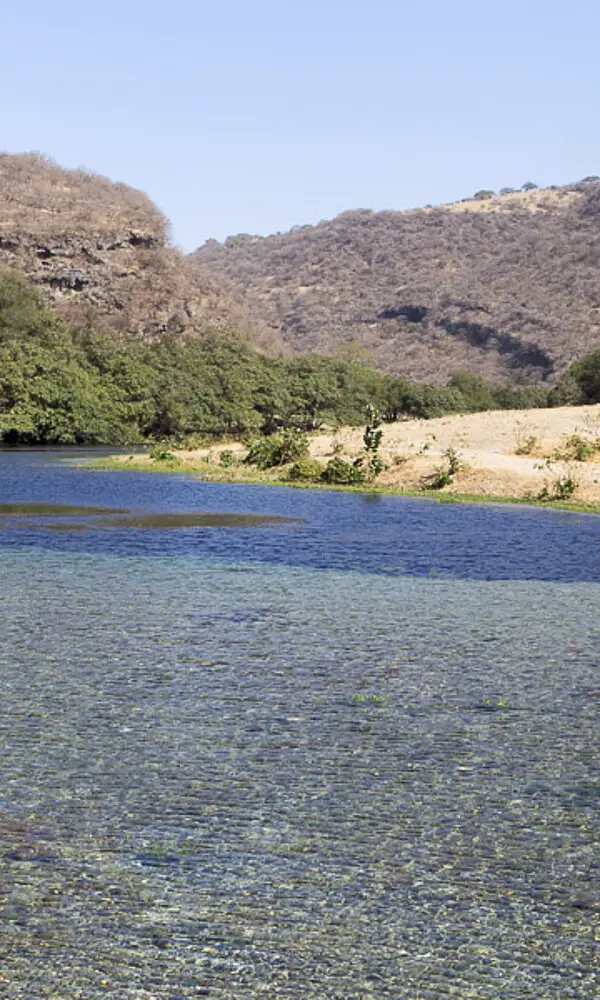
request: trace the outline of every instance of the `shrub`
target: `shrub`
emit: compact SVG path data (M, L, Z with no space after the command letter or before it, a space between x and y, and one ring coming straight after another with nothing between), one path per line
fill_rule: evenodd
M517 421L515 429L515 455L531 455L539 446L539 441L537 437L532 431L531 427L524 421Z
M285 430L281 436L280 459L280 464L296 461L308 455L309 449L309 443L307 435L297 430Z
M379 449L381 444L383 433L381 429L381 418L379 413L371 404L367 408L367 422L363 436L363 446L365 454L365 477L371 479L375 479L386 467L379 454Z
M252 444L244 460L245 464L251 464L260 469L265 469L297 461L308 454L309 445L307 436L301 432L293 430L288 430L278 434L271 435L255 440Z
M460 471L464 469L464 462L461 455L453 446L449 446L443 453L448 463L448 471L451 477L455 475Z
M564 448L557 451L557 459L568 460L583 462L593 457L597 449L593 443L585 439L575 432L566 439Z
M305 457L300 459L291 466L288 473L289 480L297 482L315 482L319 480L324 472L323 466L316 460L309 457Z
M260 468L267 468L279 464L278 457L280 450L280 438L276 435L270 435L256 439L250 443L249 449L244 459L244 464L254 465Z
M453 483L455 475L466 467L459 452L454 447L450 446L444 451L443 455L446 460L446 466L440 466L436 469L432 479L429 482L429 488L439 490Z
M562 500L572 498L578 487L578 482L571 474L563 476L559 476L550 484L545 485L538 495L537 499L544 501Z
M531 434L526 436L519 438L516 445L515 452L516 455L530 455L539 447L539 440L535 435Z
M474 196L474 200L486 200L491 198L494 196L495 192L491 190L483 189L476 192Z
M554 483L554 497L559 500L563 499L567 499L573 496L579 485L577 480L570 474L557 477Z
M503 409L520 409L543 408L547 407L551 404L549 400L549 390L542 386L501 386L492 388L492 394L496 405Z
M153 461L178 461L177 456L170 450L167 442L157 442L151 449L149 453L150 457Z
M334 458L328 462L322 473L321 477L323 481L334 484L349 485L355 485L365 482L365 474L362 468L362 461L358 459L351 463L345 461L339 458Z
M464 400L464 408L470 411L480 411L497 409L498 405L491 386L481 377L473 373L465 371L457 371L452 374L449 388L459 391Z
M441 489L453 483L453 478L449 471L442 467L438 467L429 483L429 488L436 490Z
M222 450L219 456L219 462L222 468L229 468L233 466L235 461L234 453L230 449Z
M583 404L587 403L592 404L600 402L600 350L596 350L572 365L563 376L551 392L551 405Z
M545 466L551 475L547 478L544 486L538 495L536 499L543 501L565 500L571 498L575 493L579 485L572 469L567 464L559 471L555 473L552 459L547 459Z

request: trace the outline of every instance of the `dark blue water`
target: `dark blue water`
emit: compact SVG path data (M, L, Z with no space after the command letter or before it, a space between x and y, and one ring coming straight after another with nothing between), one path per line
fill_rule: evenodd
M600 517L521 506L440 504L434 501L368 494L363 495L283 488L203 483L191 477L128 472L100 472L67 464L62 453L17 451L0 453L0 503L31 501L125 508L137 512L225 512L281 516L299 521L262 531L212 527L159 530L137 529L133 526L94 528L93 519L79 522L83 532L55 531L29 517L8 523L0 533L0 547L33 546L62 551L147 556L167 553L211 558L283 564L333 570L353 570L363 573L420 576L450 576L462 579L501 580L600 581Z

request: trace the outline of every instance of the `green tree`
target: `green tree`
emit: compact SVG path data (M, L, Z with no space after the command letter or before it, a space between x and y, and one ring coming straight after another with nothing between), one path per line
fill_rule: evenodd
M498 406L490 386L482 377L469 372L462 371L453 373L450 382L450 388L459 392L463 398L465 409L471 412L496 409Z
M592 404L600 402L600 349L585 356L570 367L550 393L550 400L552 405L567 405Z

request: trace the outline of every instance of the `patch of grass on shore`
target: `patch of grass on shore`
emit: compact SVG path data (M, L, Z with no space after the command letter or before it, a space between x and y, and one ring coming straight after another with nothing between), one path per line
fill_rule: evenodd
M129 471L158 474L164 473L190 475L199 477L206 481L230 483L289 484L285 478L287 470L279 469L260 470L255 467L240 464L224 467L215 462L200 460L185 460L176 458L161 460L153 460L146 456L132 455L134 456L110 456L85 463L87 467L107 471Z
M88 468L109 471L133 471L138 472L180 474L196 476L207 482L286 486L290 488L312 489L347 492L372 495L393 495L427 500L433 503L483 503L521 505L562 510L578 513L600 514L600 503L589 503L572 499L543 501L533 497L515 497L454 492L440 492L433 494L430 489L406 489L400 486L384 486L375 484L361 485L345 485L316 482L294 482L289 479L287 468L262 470L240 464L225 468L216 463L202 460L185 460L177 458L165 460L151 460L148 456L132 455L128 456L110 456L85 463Z

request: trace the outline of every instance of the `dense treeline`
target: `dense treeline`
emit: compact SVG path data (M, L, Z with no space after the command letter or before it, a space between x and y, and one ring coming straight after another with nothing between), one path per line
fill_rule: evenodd
M600 402L600 349L585 356L570 367L549 394L549 405L577 405L594 404Z
M167 337L149 344L97 335L91 323L84 329L70 330L60 316L43 305L35 289L20 276L8 271L0 275L0 439L12 443L131 443L151 439L182 439L191 434L240 435L272 432L278 428L314 429L324 423L361 425L367 407L373 404L387 421L406 416L430 417L452 412L547 405L548 392L538 387L499 388L488 385L482 378L466 373L457 373L446 388L410 383L352 362L316 356L287 359L265 357L224 331L200 340L180 341Z

